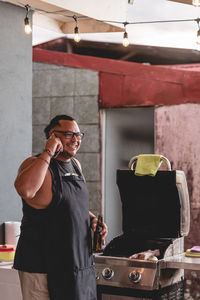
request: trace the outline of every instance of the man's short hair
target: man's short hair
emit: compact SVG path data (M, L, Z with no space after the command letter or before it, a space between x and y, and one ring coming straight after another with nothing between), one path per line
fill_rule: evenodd
M49 124L49 126L48 124L44 130L45 135L47 139L49 138L49 134L50 130L56 126L60 126L60 125L59 121L62 120L76 121L75 120L73 117L66 115L58 115L52 119Z

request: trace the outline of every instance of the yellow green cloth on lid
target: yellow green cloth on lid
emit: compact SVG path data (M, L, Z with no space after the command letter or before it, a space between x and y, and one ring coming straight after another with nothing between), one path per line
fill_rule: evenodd
M160 155L152 155L144 154L138 156L135 171L135 175L140 176L148 175L151 176L155 176L162 162L162 156Z

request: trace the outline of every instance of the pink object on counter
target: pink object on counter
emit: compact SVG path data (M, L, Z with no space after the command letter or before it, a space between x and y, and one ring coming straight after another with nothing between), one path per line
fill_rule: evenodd
M199 253L200 253L200 246L193 246L190 250L190 252Z

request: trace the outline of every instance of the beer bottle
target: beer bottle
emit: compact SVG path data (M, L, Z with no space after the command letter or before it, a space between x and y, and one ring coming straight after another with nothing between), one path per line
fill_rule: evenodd
M102 222L103 222L102 217L101 215L98 215L98 219L97 223L96 230L94 233L93 246L93 251L96 252L101 252L102 250L102 237L100 233L101 232L103 227Z

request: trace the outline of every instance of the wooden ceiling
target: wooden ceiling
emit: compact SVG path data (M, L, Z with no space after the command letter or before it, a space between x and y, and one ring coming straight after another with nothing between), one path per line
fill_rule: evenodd
M34 48L38 48L69 53L93 56L113 59L127 61L137 62L155 65L164 65L185 64L200 63L200 51L187 49L183 49L162 47L149 46L137 45L130 45L126 48L122 46L122 44L107 43L87 41L81 40L78 44L72 39L60 38L55 40L35 46Z
M179 2L180 3L192 5L192 0L169 0L167 1Z

